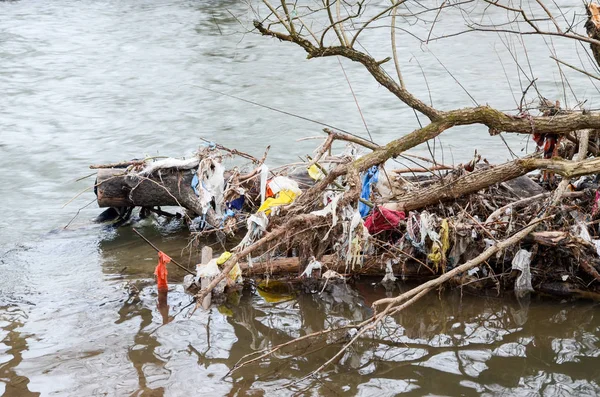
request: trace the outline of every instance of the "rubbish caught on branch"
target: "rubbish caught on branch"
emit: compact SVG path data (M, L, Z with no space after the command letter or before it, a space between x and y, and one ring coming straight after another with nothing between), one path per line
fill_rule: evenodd
M407 88L411 84L401 72L401 54L392 48L398 82L385 71L384 64L392 58L377 59L357 45L359 36L367 34L371 25L392 18L391 32L394 43L402 0L369 15L369 4L329 2L317 9L284 2L277 6L263 0L265 18L252 22L259 34L303 49L309 59L335 56L361 64L372 78L415 112L429 120L414 131L404 130L384 146L333 128L324 129L325 139L308 161L269 169L265 155L259 160L251 154L206 141L192 157L136 160L99 166L95 188L99 207L110 207L119 225L130 221L135 207L141 207L140 214L163 216L162 206L178 206L185 210L183 221L191 231L190 247L207 245L211 236L218 239L223 249L204 259L186 283L186 289L196 297L196 308L207 307L206 298L235 287L243 277L270 279L282 277L304 283L319 283L316 291L363 276L377 276L387 286L397 279L418 278L420 285L400 295L375 301L373 317L342 329L354 328L354 335L346 339L339 351L309 376L317 374L344 354L358 339L375 331L387 317L400 312L429 292L448 284L463 288L515 290L519 295L531 292L550 291L549 284L562 294L573 290L600 293L600 231L597 220L600 204L600 159L596 157L600 112L571 110L563 103L541 97L535 78L523 93L533 86L538 94L535 104L522 100L515 112L502 111L487 105L441 110L422 101ZM482 134L518 133L531 135L538 150L502 164L490 164L479 149L468 163L448 166L432 158L421 164L415 155L416 168L393 169L393 160L457 126L480 125ZM541 10L556 29L547 32L538 26L539 21L521 9L488 0L486 4L518 16L514 23L528 25L533 31L524 34L548 35L590 43L597 60L598 5L585 6L590 19L586 24L588 37L561 26L546 7ZM233 369L256 362L281 349L283 345L267 348ZM445 9L462 5L444 2L444 6L425 10L441 18ZM300 337L291 343L336 332L332 329ZM332 155L334 141L347 144L347 151ZM316 32L305 23L308 18L326 24ZM468 30L503 31L501 27L468 26ZM431 28L425 42L435 40Z

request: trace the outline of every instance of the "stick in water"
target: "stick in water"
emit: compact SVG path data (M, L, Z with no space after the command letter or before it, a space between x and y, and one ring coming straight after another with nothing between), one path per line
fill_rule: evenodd
M139 232L134 228L131 229L155 250L158 252L162 252L153 244ZM183 270L189 273L190 274L195 275L195 273L180 264L173 259L171 257L171 262Z

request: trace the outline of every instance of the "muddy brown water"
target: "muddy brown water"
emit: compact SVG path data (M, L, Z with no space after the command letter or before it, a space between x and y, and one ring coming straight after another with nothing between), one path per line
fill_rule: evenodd
M483 297L457 293L431 294L399 316L389 320L384 331L357 344L340 362L325 371L321 380L288 385L318 367L342 345L315 343L282 353L260 365L247 367L223 379L231 367L244 355L332 325L361 320L370 315L370 302L387 294L381 287L365 282L354 288L338 285L330 293L292 296L285 291L266 295L248 288L221 306L188 317L190 298L175 281L183 276L175 270L170 270L169 312L166 316L157 306L157 295L148 270L155 266L155 253L128 232L101 231L96 228L72 236L61 234L47 236L43 242L5 254L3 262L25 265L15 272L13 283L26 291L3 292L0 328L2 333L0 377L5 395L297 395L476 395L481 393L516 395L598 395L598 366L600 321L597 304L535 298L523 302L507 297ZM178 253L183 247L179 233L164 238L163 249ZM138 298L130 298L122 286L128 281L137 282L141 292ZM142 229L155 240L160 238L148 227ZM27 285L17 278L25 273ZM173 256L185 264L186 256Z
M111 230L88 221L100 211L93 204L83 210L68 229L62 229L80 208L94 200L88 191L62 210L61 205L90 184L92 180L73 181L87 173L87 165L151 155L189 155L203 137L259 155L267 143L273 146L268 164L274 166L311 152L315 141L294 141L301 137L318 135L321 127L199 89L205 86L285 109L365 135L364 128L336 59L308 61L298 48L244 33L229 12L250 19L242 1L78 1L21 0L0 2L0 202L4 211L0 221L0 396L318 395L600 395L599 343L600 323L597 303L552 300L536 297L529 300L451 292L430 295L387 323L384 332L363 340L317 378L293 384L334 354L341 345L304 345L227 376L229 369L244 355L306 333L368 317L370 302L387 294L373 279L351 288L339 286L324 294L291 295L284 289L267 295L248 288L219 307L187 317L190 299L179 284L184 274L170 268L168 310L158 303L152 277L157 255L127 228ZM431 43L429 48L478 101L513 110L523 81L502 43L507 37L466 35L454 42ZM344 64L375 141L382 143L406 133L419 124L412 113L372 81L358 65ZM405 79L419 97L429 98L416 58L426 71L434 104L444 109L470 105L470 98L449 78L431 53L405 37L399 40ZM475 147L493 162L511 158L503 143L476 126L449 132L436 143L437 154L452 164L470 159ZM198 258L183 251L187 236L178 223L144 220L134 225L177 260L192 266ZM546 62L550 50L542 40L527 41L531 68L547 98L564 98L558 70ZM568 93L567 103L586 98L590 107L597 107L598 91L590 80L565 71L578 98ZM577 64L583 49L572 42L552 42L561 59ZM387 30L376 30L362 43L379 56L390 39ZM463 22L459 13L443 14L435 28L447 33ZM526 137L506 136L508 143L518 155L531 149ZM564 1L567 17L581 11L579 1ZM136 283L141 291L138 298L130 298L124 287L127 282ZM512 41L521 61L525 56ZM399 284L393 294L409 287Z

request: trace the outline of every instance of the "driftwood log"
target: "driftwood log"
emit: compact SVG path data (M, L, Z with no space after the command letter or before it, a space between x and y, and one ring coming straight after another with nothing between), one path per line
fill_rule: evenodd
M202 214L201 204L190 184L197 169L182 170L170 169L162 169L159 173L155 172L149 176L144 176L134 173L127 173L125 168L101 168L94 166L98 169L95 187L98 206L102 208L111 207L141 207L180 206L196 214ZM251 195L250 200L255 200L259 195L259 187L260 181L256 170L249 174L240 176L240 180L244 180L242 184L246 191L246 196ZM304 188L311 187L314 183L306 171L292 173L288 176ZM224 175L226 180L232 175L232 171L226 171Z
M97 200L99 207L132 207L179 206L187 209L196 214L200 214L202 210L191 186L191 182L194 174L194 170L163 170L159 176L144 177L133 174L126 174L124 169L115 168L99 169L97 176L96 187ZM411 210L420 209L441 202L452 200L477 191L494 184L518 178L535 168L527 165L524 160L520 159L463 175L457 178L450 175L439 182L429 186L408 192L400 193L394 199L394 203L385 204L388 208L403 210ZM293 174L289 176L305 186L313 183L303 175Z
M195 207L197 199L191 185L194 171L164 171L160 177L143 177L125 173L125 169L115 168L99 169L97 174L96 187L97 200L99 207L130 207L139 206L143 207L162 206L170 206Z
M202 207L191 186L191 182L194 174L194 170L163 170L157 175L152 175L148 177L125 172L123 168L104 168L98 170L95 191L99 207L122 208L129 208L129 214L134 207L142 207L147 208L167 206L177 206L187 209L191 215L198 215L203 213ZM214 210L209 209L206 215L205 221L212 226L218 225Z
M274 258L269 261L254 262L251 268L246 261L239 264L243 271L244 275L250 276L281 275L299 275L305 268L299 257L284 257L280 258ZM336 255L324 255L320 261L323 265L322 274L327 270L332 270L344 275L384 276L386 272L386 266L384 261L378 256L365 257L364 262L362 266L355 266L354 270L346 268L346 264ZM403 264L401 263L392 265L394 275L409 278L424 278L436 276L418 262L410 260Z

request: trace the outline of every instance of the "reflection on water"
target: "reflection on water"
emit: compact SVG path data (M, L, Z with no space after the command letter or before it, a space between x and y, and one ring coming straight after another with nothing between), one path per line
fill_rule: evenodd
M0 306L0 385L1 383L0 392L4 392L4 395L11 396L38 396L41 394L32 392L28 389L29 380L27 377L19 375L14 369L22 362L22 353L28 349L27 339L27 335L22 335L19 329L23 324L21 321L25 320L26 314L16 306L4 307Z
M43 258L48 262L28 277L37 290L34 306L23 302L0 308L0 379L5 395L105 395L174 396L192 393L203 395L294 395L393 395L397 394L472 395L481 393L523 395L538 391L545 395L598 395L600 370L596 364L600 351L600 320L596 303L539 300L519 301L510 297L483 297L455 292L429 295L388 321L378 331L358 343L316 379L290 384L317 368L343 345L345 334L284 349L258 365L244 367L228 376L228 371L246 354L288 341L303 334L364 319L371 314L368 302L385 295L385 290L365 280L355 287L337 284L321 295L300 295L293 299L281 288L285 301L273 302L273 293L265 299L250 285L221 306L189 316L191 299L178 283L183 275L170 274L171 287L167 297L159 296L150 277L156 262L155 254L147 245L120 251L119 261L128 268L116 270L110 234L99 244L96 230L80 236L49 236L33 250L5 255L3 261L25 266ZM61 282L51 288L42 288L48 271L60 272ZM175 253L184 245L168 237L159 243ZM124 286L127 281L138 281L139 293L130 295ZM19 303L19 290L12 299ZM78 255L65 255L75 249Z

